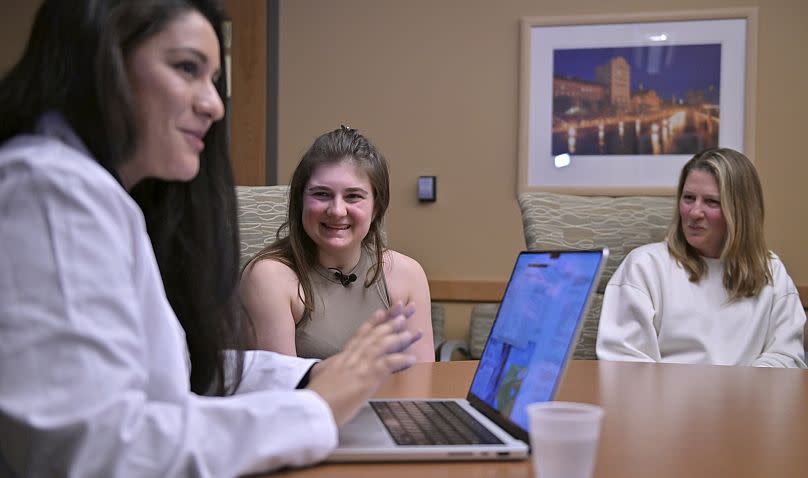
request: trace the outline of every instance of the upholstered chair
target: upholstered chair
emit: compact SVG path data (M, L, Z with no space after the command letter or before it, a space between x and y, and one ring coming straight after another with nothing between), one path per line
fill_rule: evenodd
M608 247L610 254L583 326L583 330L574 354L574 358L585 359L597 359L595 349L601 305L606 285L613 273L629 252L638 246L663 240L673 215L675 204L675 197L635 196L612 197L602 196L582 196L543 192L520 193L518 200L521 211L525 241L528 250L585 249Z
M288 195L289 187L284 185L276 186L236 186L236 191L238 203L238 218L241 249L241 266L267 245L276 240L276 233L286 219L288 207Z
M496 316L499 304L497 303L476 303L472 308L470 315L468 336L467 340L448 340L438 347L438 360L443 361L450 361L455 352L459 352L465 359L479 359L482 355L483 350Z

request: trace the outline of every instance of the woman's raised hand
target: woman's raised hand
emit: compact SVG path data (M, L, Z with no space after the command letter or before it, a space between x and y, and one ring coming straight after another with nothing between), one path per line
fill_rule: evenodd
M315 365L311 373L311 378L307 388L317 392L330 406L337 425L341 426L352 418L367 399L371 397L386 378L393 373L409 367L415 362L415 356L404 352L410 345L420 339L421 333L414 334L405 328L406 321L415 311L414 305L410 303L405 306L399 301L386 311L379 310L360 327L341 352Z

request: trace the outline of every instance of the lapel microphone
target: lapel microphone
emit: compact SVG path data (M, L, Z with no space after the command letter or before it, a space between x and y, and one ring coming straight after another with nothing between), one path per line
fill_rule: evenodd
M334 271L334 277L341 283L343 287L347 287L353 282L357 280L356 274L352 273L348 274L344 274L343 272L336 268L329 268L329 270Z

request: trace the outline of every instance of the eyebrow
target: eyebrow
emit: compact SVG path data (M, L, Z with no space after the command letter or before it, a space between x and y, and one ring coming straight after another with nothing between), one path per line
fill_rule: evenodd
M715 199L720 200L720 193L715 195L711 194L702 194L700 195L708 199ZM682 191L682 195L688 194L695 195L699 195L699 194L691 190L683 189Z
M205 65L209 64L209 57L197 49L192 47L174 47L168 49L169 53L181 53L179 52L189 53L197 57L198 60ZM214 72L213 76L218 79L221 73L221 68L217 68Z
M332 191L332 188L324 185L316 185L316 184L307 188L307 191L322 190L328 191ZM367 190L361 187L349 187L344 190L346 192L357 192L368 193Z

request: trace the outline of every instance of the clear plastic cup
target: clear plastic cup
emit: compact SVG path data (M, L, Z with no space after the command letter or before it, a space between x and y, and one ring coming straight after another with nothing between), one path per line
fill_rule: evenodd
M529 418L531 449L534 472L538 478L591 478L594 468L602 420L604 413L603 409L597 405L569 402L542 402L528 405L527 409Z

